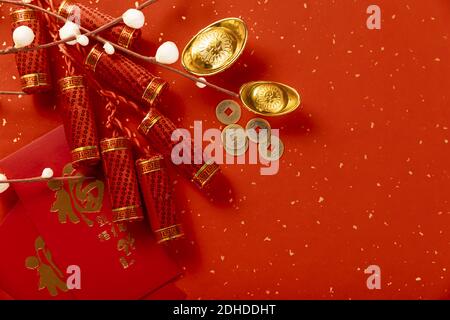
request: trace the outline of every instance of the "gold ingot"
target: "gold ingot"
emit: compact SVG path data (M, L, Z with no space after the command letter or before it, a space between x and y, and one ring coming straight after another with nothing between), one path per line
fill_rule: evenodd
M209 76L217 74L229 68L241 55L246 45L248 37L248 29L244 21L238 18L227 18L216 22L208 26L202 30L195 36L191 40L183 51L182 56L182 66L189 72L198 76Z
M301 99L299 93L293 88L280 83L264 81L257 82L251 82L243 85L240 90L240 98L246 108L253 113L263 116L282 116L293 112L301 105Z

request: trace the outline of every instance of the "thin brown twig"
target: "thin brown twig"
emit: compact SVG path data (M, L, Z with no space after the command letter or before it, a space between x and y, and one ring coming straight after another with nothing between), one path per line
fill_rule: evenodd
M46 49L78 39L74 36L68 38L55 41L46 44L42 44L32 47L29 46L20 48L12 47L7 48L3 50L0 50L0 55L12 54L19 52L24 52L36 50ZM94 30L81 34L87 36L92 36L102 32L118 24L123 22L123 17L118 17L104 25ZM145 8L158 1L159 0L148 0L142 4L137 7L138 10L141 10ZM5 1L0 1L1 2L5 2L10 3Z
M26 95L28 94L24 92L14 91L0 91L0 95Z
M95 179L95 177L74 176L71 177L62 177L46 178L38 177L34 178L18 179L2 180L1 179L0 184L6 184L25 183L36 183L41 182L62 181L78 181Z
M109 43L116 49L130 56L159 66L195 82L203 84L225 94L229 95L235 98L239 98L241 96L237 93L208 82L207 81L191 75L187 73L162 63L158 62L155 57L151 57L143 55L108 41L102 37L98 35L94 34L95 35L90 35L98 41L104 44ZM19 2L11 0L0 0L0 2L7 3L15 5L20 5L32 8L40 11L52 16L61 21L65 22L68 20L58 14L44 9L38 6L26 3ZM92 32L80 25L81 30L87 33Z

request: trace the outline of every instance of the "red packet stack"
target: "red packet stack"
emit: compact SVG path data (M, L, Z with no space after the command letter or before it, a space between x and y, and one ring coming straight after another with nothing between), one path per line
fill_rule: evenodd
M181 274L151 235L151 231L145 223L113 223L111 206L103 177L99 176L93 179L82 181L23 184L14 185L19 202L9 213L4 223L0 228L0 246L3 252L2 261L9 261L0 265L0 287L16 299L149 299L161 297L170 298L172 291L174 298L183 298L183 294L171 283ZM65 141L64 130L60 127L11 156L0 162L0 166L8 177L30 177L39 175L43 168L52 168L57 176L71 176L80 174L71 166L70 150ZM79 267L81 272L81 289L64 290L63 283L69 275L65 272L69 266Z

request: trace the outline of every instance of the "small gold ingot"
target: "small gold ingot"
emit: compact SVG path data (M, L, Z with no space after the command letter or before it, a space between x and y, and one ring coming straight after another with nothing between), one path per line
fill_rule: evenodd
M22 89L25 90L30 88L41 87L45 87L50 86L48 79L48 75L44 73L35 73L33 74L28 74L21 77L21 81Z
M159 244L172 240L180 238L184 236L184 233L181 225L174 225L169 227L161 229L155 231L155 235Z
M299 93L293 88L280 83L264 81L257 82L251 82L243 85L240 90L240 94L241 100L246 108L253 113L264 116L280 116L288 114L296 110L301 104L301 99Z
M112 210L113 216L113 222L115 223L129 221L138 221L143 219L143 213L142 209L140 205L135 205L137 206L131 206L122 208L114 209Z
M204 188L208 183L214 176L214 175L220 171L220 167L214 162L212 163L206 163L195 175L192 180L195 184L201 188Z
M35 20L37 19L37 15L35 10L31 9L22 9L14 11L10 14L12 18L13 23L25 22Z
M115 151L125 150L130 149L130 142L128 138L120 137L118 138L105 139L100 142L101 154L102 152L102 154Z
M98 50L97 45L93 47L89 53L85 61L85 65L87 66L94 72L96 71L96 67L97 65L104 53L104 51Z
M84 88L84 77L82 76L70 76L72 77L67 77L63 78L58 81L58 85L61 92L64 91L73 89L78 88Z
M208 26L195 35L183 51L182 56L182 65L190 73L200 76L209 76L220 73L233 65L242 53L246 45L248 37L248 29L244 21L238 18L227 18L216 22Z

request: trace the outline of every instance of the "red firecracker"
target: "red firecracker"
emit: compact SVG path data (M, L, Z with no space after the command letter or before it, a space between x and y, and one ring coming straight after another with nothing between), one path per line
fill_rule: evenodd
M75 23L78 18L81 25L91 31L96 29L114 20L114 18L98 10L78 2L66 0L59 5L58 13L65 18L74 21ZM108 40L126 48L131 48L136 41L141 35L141 31L127 26L123 23L119 24L99 34Z
M95 120L95 116L93 110L90 100L89 93L85 85L83 76L69 76L58 81L58 100L63 116L63 121L68 143L71 148L72 163L75 168L96 165L100 160L100 156L98 146L98 138Z
M179 142L172 141L172 134L177 129L174 123L155 109L151 108L149 112L140 125L138 129L140 133L144 135L148 140L150 144L165 156L170 158L172 154L172 150ZM188 144L187 150L188 148L191 152L191 164L180 164L176 166L184 175L199 187L201 188L205 187L216 174L220 171L220 167L215 163L210 161L206 161L202 158L195 161L196 157L201 156L202 152L195 153L193 145L190 141L183 141Z
M148 70L132 61L124 56L118 53L111 55L106 54L97 44L90 51L84 62L88 69L95 73L95 77L100 81L106 84L112 88L134 99L135 101L142 102L149 107L155 106L159 101L162 94L168 85L166 81L151 74Z
M48 50L33 50L29 51L22 51L15 54L18 71L20 78L22 89L25 93L32 94L45 92L51 90L51 83ZM20 26L27 26L32 29L36 37L30 46L33 47L47 42L47 38L45 32L45 26L42 21L41 13L31 9L20 9L11 13L13 31Z
M136 175L130 140L127 138L120 137L104 139L100 143L104 173L105 173L111 199L113 215L112 220L115 222L132 221L141 220L144 218L139 191L138 181Z
M141 189L144 199L150 224L158 243L161 243L182 237L184 235L180 224L179 224L172 193L172 186L165 166L164 159L160 154L136 161L136 165Z

